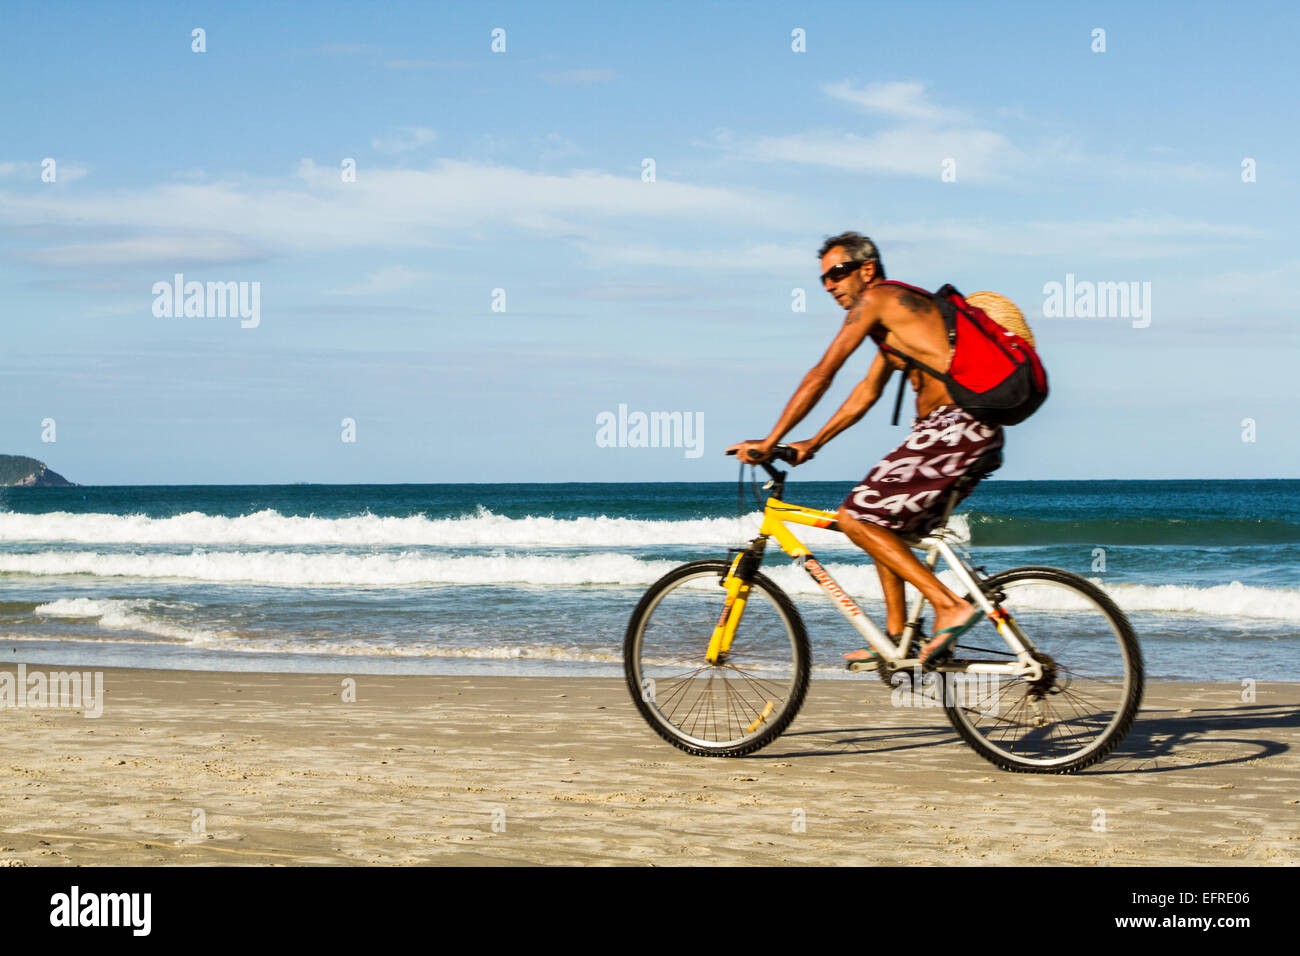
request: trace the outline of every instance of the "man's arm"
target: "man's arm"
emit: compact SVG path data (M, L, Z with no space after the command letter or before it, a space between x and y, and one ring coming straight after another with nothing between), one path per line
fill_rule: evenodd
M806 416L822 397L833 381L834 376L867 335L875 322L868 320L864 309L854 308L848 315L843 326L817 365L806 374L776 424L763 443L769 451L786 434Z
M880 397L894 369L881 352L877 352L865 378L858 384L831 418L815 437L806 443L808 456L817 451L839 433L857 423Z

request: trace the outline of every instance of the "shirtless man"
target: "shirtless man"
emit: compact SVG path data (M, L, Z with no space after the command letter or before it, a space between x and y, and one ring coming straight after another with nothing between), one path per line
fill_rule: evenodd
M882 584L889 635L897 636L905 625L904 580L917 588L935 609L935 635L922 647L920 659L923 666L948 650L980 618L980 611L947 588L914 554L898 535L924 535L940 520L949 489L984 453L1003 446L1002 428L984 425L957 406L941 381L913 368L909 379L917 394L917 414L911 434L855 487L838 509L838 527L872 557ZM827 239L820 251L823 286L848 312L844 323L819 363L806 374L767 439L740 442L727 450L752 463L768 459L774 446L815 407L846 360L869 337L939 370L948 370L951 352L943 319L932 299L883 282L886 276L875 244L854 231ZM859 421L878 399L895 370L904 368L902 360L878 349L864 378L814 438L793 443L799 465L837 434ZM878 662L878 655L869 647L844 655L848 661Z

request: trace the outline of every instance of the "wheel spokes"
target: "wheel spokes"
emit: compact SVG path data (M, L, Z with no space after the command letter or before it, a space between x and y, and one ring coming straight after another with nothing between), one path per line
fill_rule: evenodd
M792 623L763 586L753 586L733 645L723 660L714 665L705 660L705 651L718 620L719 605L717 591L692 587L702 577L717 578L716 571L705 570L669 585L647 611L631 651L635 656L635 682L654 681L654 693L641 697L651 716L675 737L681 736L694 746L718 748L735 746L760 735L788 709L798 677L798 652Z
M979 750L981 742L993 751L989 756L1003 755L1022 768L1049 767L1075 761L1115 741L1113 735L1127 707L1129 721L1134 703L1131 654L1138 653L1126 620L1092 584L1067 573L1049 569L1025 569L999 581L1000 607L1007 612L1044 671L1036 682L1016 676L973 704L968 700L948 711ZM990 649L963 647L961 651L986 653L994 657L1008 655Z

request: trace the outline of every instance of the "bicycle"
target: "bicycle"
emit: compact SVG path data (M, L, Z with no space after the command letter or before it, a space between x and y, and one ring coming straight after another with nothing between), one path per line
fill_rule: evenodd
M735 757L757 752L785 731L798 713L808 689L812 657L804 624L791 599L759 569L770 537L808 573L879 657L878 676L892 688L909 676L916 685L930 681L957 733L980 755L1006 771L1068 774L1092 765L1112 751L1131 729L1143 693L1143 662L1138 642L1125 615L1101 589L1075 573L1048 567L1021 567L989 575L966 561L952 546L959 536L947 526L964 482L977 481L1001 466L1001 453L996 451L979 460L949 493L940 525L923 537L904 538L933 572L941 556L971 603L980 607L1005 646L980 648L968 642L994 635L983 621L965 634L947 654L921 668L917 654L926 637L921 617L926 600L914 593L904 629L895 641L884 634L785 525L789 523L838 531L837 514L782 501L786 473L762 462L770 478L759 534L744 548L730 548L728 560L696 560L670 571L647 590L634 611L624 641L624 674L638 711L662 738L693 755ZM791 463L795 451L779 444L772 458Z

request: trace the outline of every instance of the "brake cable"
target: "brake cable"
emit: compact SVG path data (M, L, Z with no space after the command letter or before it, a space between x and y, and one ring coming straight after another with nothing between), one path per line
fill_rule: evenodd
M748 541L749 537L744 527L743 522L745 518L745 501L744 494L745 490L744 471L747 463L740 460L739 465L737 490L738 494L737 503L737 518L740 525L738 537L742 540ZM757 478L757 466L750 464L751 476L750 489L756 509L761 512L765 509L765 502L760 498L759 485Z
M739 460L739 456L737 456L739 466L738 483L737 487L738 493L737 516L738 520L742 520L744 511L744 470L745 464L743 460Z

